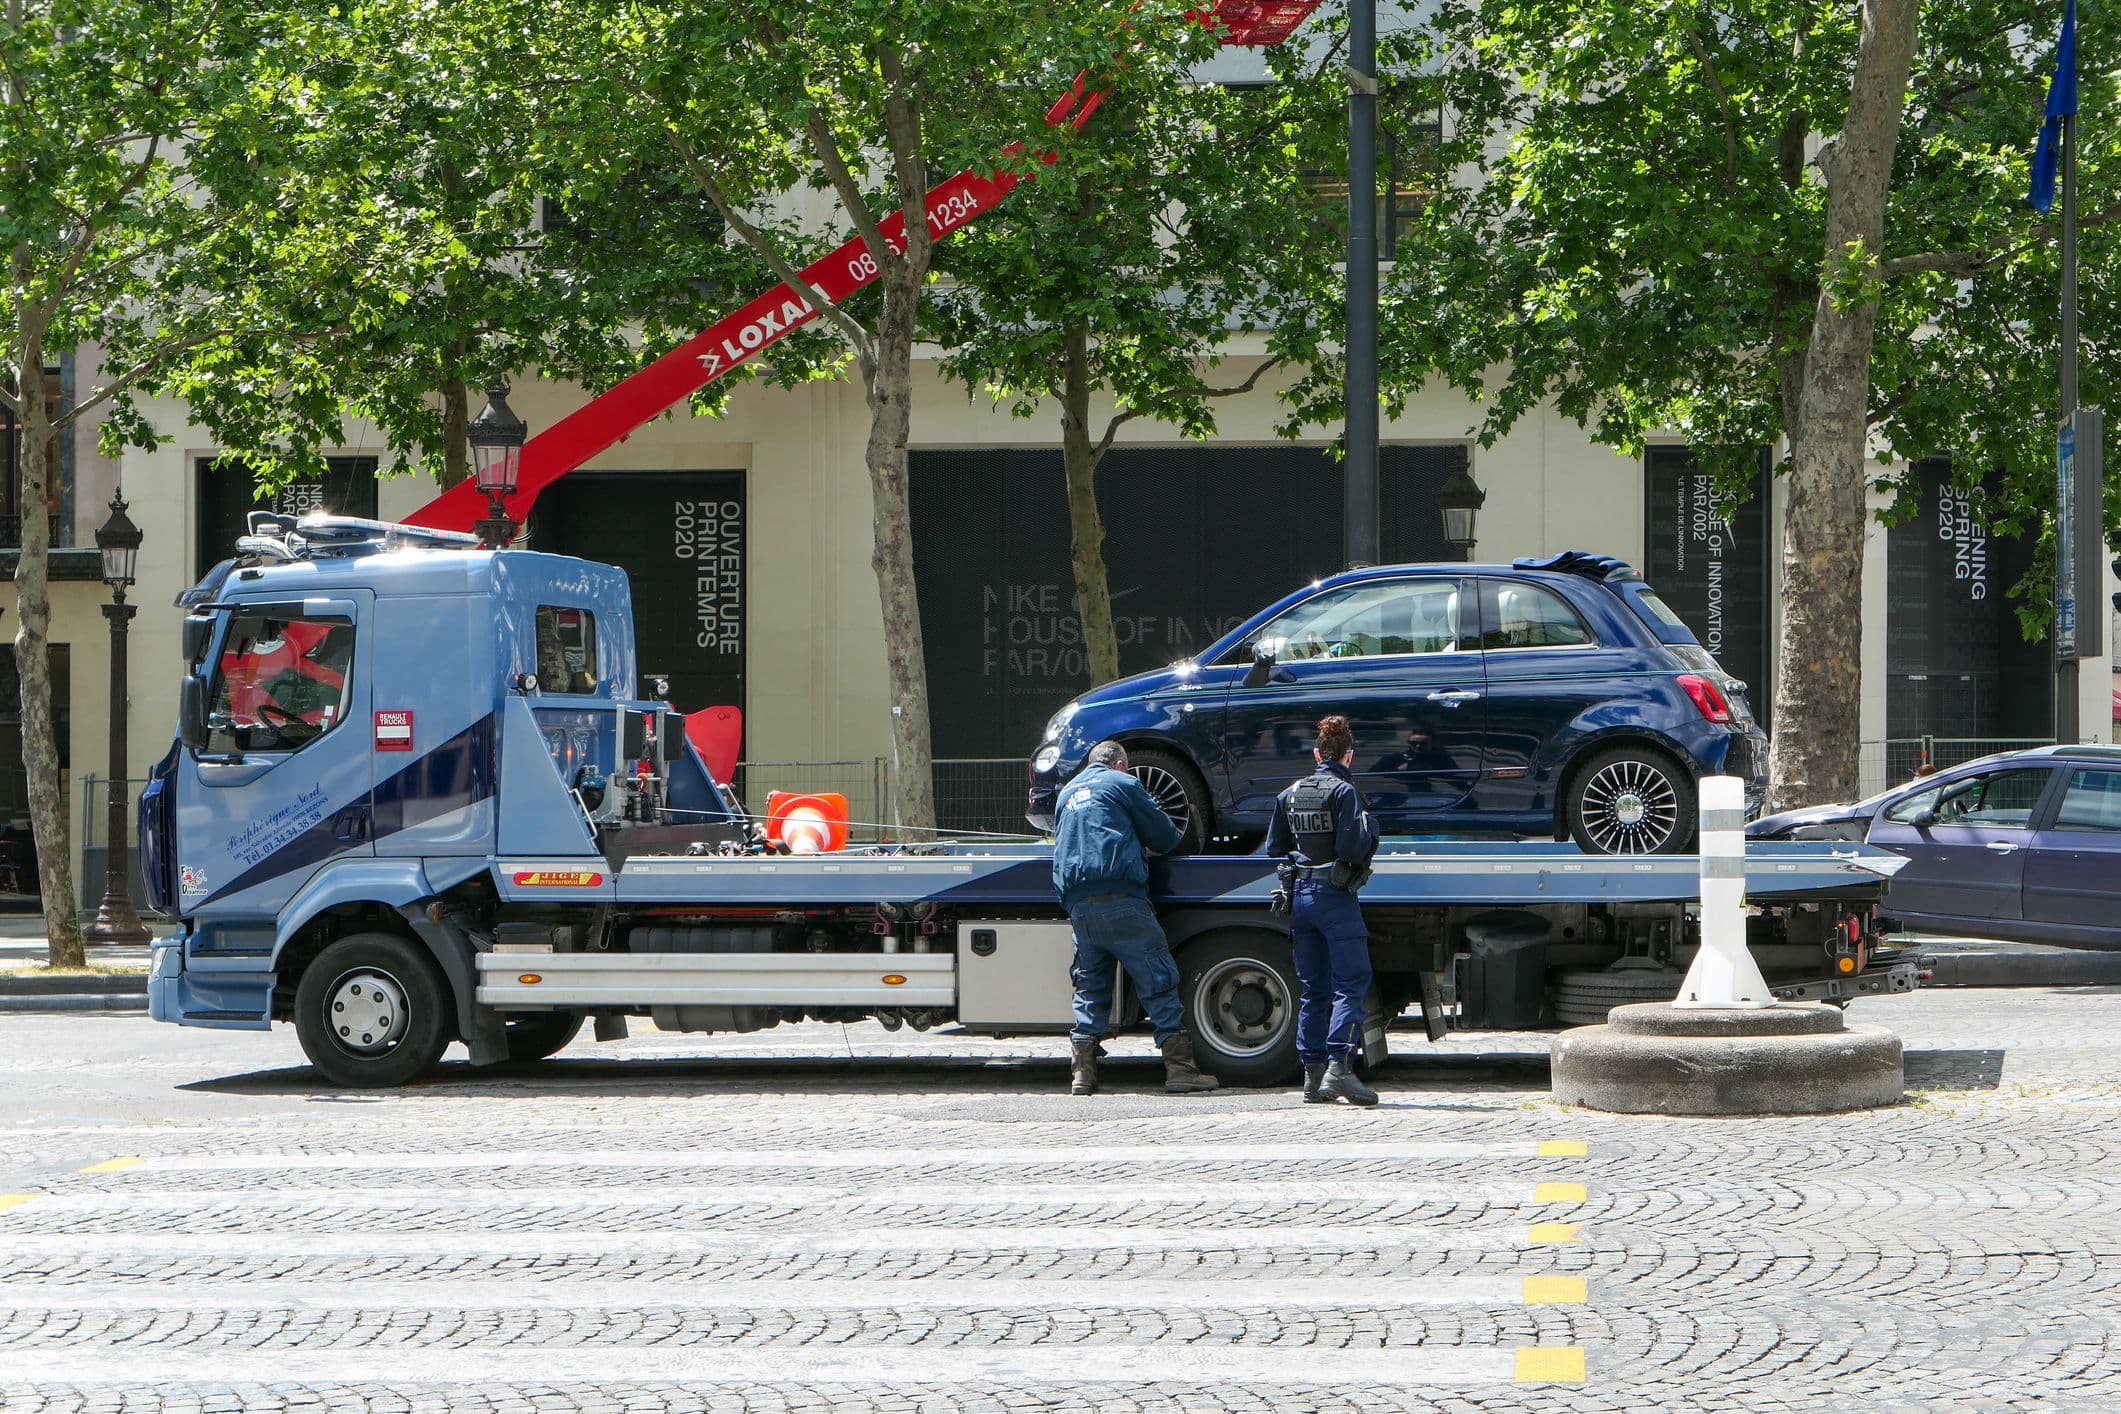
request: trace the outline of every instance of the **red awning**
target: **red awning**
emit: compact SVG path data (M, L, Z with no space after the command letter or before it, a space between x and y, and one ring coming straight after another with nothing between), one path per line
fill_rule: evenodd
M1285 41L1322 0L1219 0L1214 9L1214 17L1223 29L1219 39L1226 45L1271 47Z

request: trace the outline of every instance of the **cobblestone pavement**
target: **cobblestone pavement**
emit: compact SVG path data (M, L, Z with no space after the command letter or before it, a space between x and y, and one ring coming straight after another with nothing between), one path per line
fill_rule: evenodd
M1897 1110L1811 1119L1661 1121L1563 1110L1545 1098L1544 1036L1456 1036L1439 1048L1403 1032L1376 1111L1301 1106L1288 1093L1163 1097L1145 1044L1123 1042L1108 1095L1069 1099L1057 1045L815 1026L727 1039L650 1035L483 1077L450 1065L429 1085L382 1095L321 1090L286 1034L181 1032L136 1019L0 1017L0 1409L69 1411L354 1409L379 1411L920 1410L2116 1409L2121 1397L2121 1183L2108 1160L2121 1116L2121 988L1932 994L1856 1005L1907 1038L1912 1100Z

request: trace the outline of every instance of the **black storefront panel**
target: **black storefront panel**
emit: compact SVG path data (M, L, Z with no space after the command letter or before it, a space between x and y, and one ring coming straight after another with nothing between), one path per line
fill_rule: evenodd
M670 680L672 705L687 713L711 706L744 706L744 669L747 520L744 472L732 470L693 470L641 473L578 473L556 483L539 496L530 531L536 548L617 565L629 575L637 639L637 662L643 674L660 673Z
M936 754L942 758L1027 756L1048 716L1090 684L1073 582L1064 473L1057 449L912 452L912 511L916 564ZM1098 489L1122 673L1148 671L1192 655L1275 598L1341 567L1342 464L1323 448L1214 446L1114 449L1099 466ZM1444 558L1435 491L1466 451L1455 447L1386 447L1381 464L1382 545L1394 561Z
M328 457L323 478L294 482L273 492L258 491L250 470L239 458L197 458L198 504L197 574L201 576L216 563L233 555L235 539L248 532L248 513L258 509L299 516L317 511L372 519L378 513L376 456Z
M1646 547L1645 577L1729 673L1748 683L1748 699L1757 717L1766 725L1772 696L1768 679L1770 630L1769 567L1771 555L1769 520L1771 473L1764 453L1746 499L1734 504L1720 497L1715 482L1688 447L1650 447L1645 462Z
M1938 737L1982 739L2040 738L2052 734L2052 668L2047 642L2025 640L2010 593L2031 566L2037 547L2032 538L1993 533L1980 516L1974 495L1953 485L1949 460L1934 457L1914 464L1909 473L1916 511L1888 529L1887 735L1894 738Z

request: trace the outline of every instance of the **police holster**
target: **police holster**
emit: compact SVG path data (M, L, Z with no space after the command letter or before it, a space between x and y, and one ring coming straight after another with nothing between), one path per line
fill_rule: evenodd
M1289 917L1293 910L1292 883L1297 871L1294 865L1285 861L1276 870L1277 885L1270 898L1270 913L1278 917Z

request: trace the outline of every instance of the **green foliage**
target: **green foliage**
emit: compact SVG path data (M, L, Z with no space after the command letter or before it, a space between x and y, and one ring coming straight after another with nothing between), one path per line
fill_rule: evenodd
M1784 433L1823 280L1838 300L1880 296L1870 410L1874 443L1889 463L1948 453L1962 483L2001 488L1993 512L2003 527L2036 528L2052 501L2058 334L2055 229L2023 201L2061 7L2010 0L1927 6L1890 197L1884 251L1828 263L1822 257L1825 190L1812 161L1818 137L1837 132L1848 105L1859 8L1801 0L1742 6L1602 0L1445 0L1419 80L1448 108L1449 152L1462 177L1436 195L1422 239L1404 244L1384 296L1384 381L1400 396L1439 378L1484 401L1477 434L1486 442L1550 399L1605 443L1633 452L1652 431L1681 431L1742 487L1752 453ZM2080 144L2085 402L2111 401L2121 295L2121 121L2112 67L2083 72ZM2110 8L2079 12L2081 54L2115 54L2121 27Z
M1338 351L1321 349L1340 321L1339 243L1304 174L1345 172L1345 86L1336 45L1309 61L1293 46L1266 52L1275 82L1247 90L1193 82L1186 69L1215 48L1205 29L1183 25L1161 51L1135 50L1116 90L1082 134L1067 141L1058 161L1013 195L1006 209L961 235L938 257L953 281L930 297L929 330L943 350L944 371L1026 417L1061 391L1068 330L1088 331L1092 387L1109 389L1123 417L1146 416L1169 424L1191 439L1216 432L1211 372L1232 336L1264 335L1268 357L1300 367L1327 363ZM1046 85L1058 92L1067 76L1053 72Z

